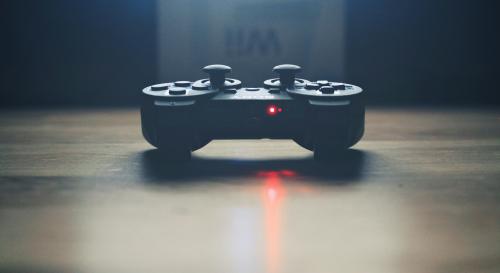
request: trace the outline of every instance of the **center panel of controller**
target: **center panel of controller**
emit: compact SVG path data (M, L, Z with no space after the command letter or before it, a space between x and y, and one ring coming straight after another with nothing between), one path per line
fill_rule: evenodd
M199 106L198 121L200 128L199 132L205 136L214 139L260 139L264 138L281 139L289 138L302 132L305 125L305 106L295 101L285 100L212 100L204 104Z

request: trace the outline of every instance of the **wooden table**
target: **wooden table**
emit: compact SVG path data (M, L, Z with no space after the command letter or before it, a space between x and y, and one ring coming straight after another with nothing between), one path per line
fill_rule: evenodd
M164 161L141 137L138 110L118 109L113 110L3 110L0 114L0 272L270 272L316 272L369 273L432 272L469 273L500 272L500 111L492 109L368 109L366 137L344 156L329 163L318 164L313 161L309 152L290 141L215 141L196 153L190 165L180 166Z

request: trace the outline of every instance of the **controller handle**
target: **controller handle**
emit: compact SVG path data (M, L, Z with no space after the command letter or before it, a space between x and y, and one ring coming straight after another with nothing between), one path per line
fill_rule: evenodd
M302 69L300 66L291 64L284 64L273 67L273 72L276 72L279 76L280 81L281 85L282 86L286 88L294 86L296 73L300 72Z
M214 65L209 65L204 67L202 70L207 73L209 74L210 84L211 82L212 87L216 88L220 88L224 87L225 79L225 74L226 74L232 71L231 67L225 65L219 64L212 64Z

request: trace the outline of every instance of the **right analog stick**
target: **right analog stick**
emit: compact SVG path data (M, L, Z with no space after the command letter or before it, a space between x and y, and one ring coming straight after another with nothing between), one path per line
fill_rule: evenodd
M273 72L276 72L279 76L280 81L281 85L282 86L286 88L293 87L295 82L295 75L303 69L300 66L291 64L284 64L273 67Z

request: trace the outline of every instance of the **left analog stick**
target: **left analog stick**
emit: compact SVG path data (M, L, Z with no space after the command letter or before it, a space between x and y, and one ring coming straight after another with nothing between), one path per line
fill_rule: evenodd
M209 65L204 67L202 70L207 73L209 74L210 83L212 87L220 89L224 87L225 79L225 75L230 72L232 71L231 67L225 65L219 64L212 64L214 65Z

